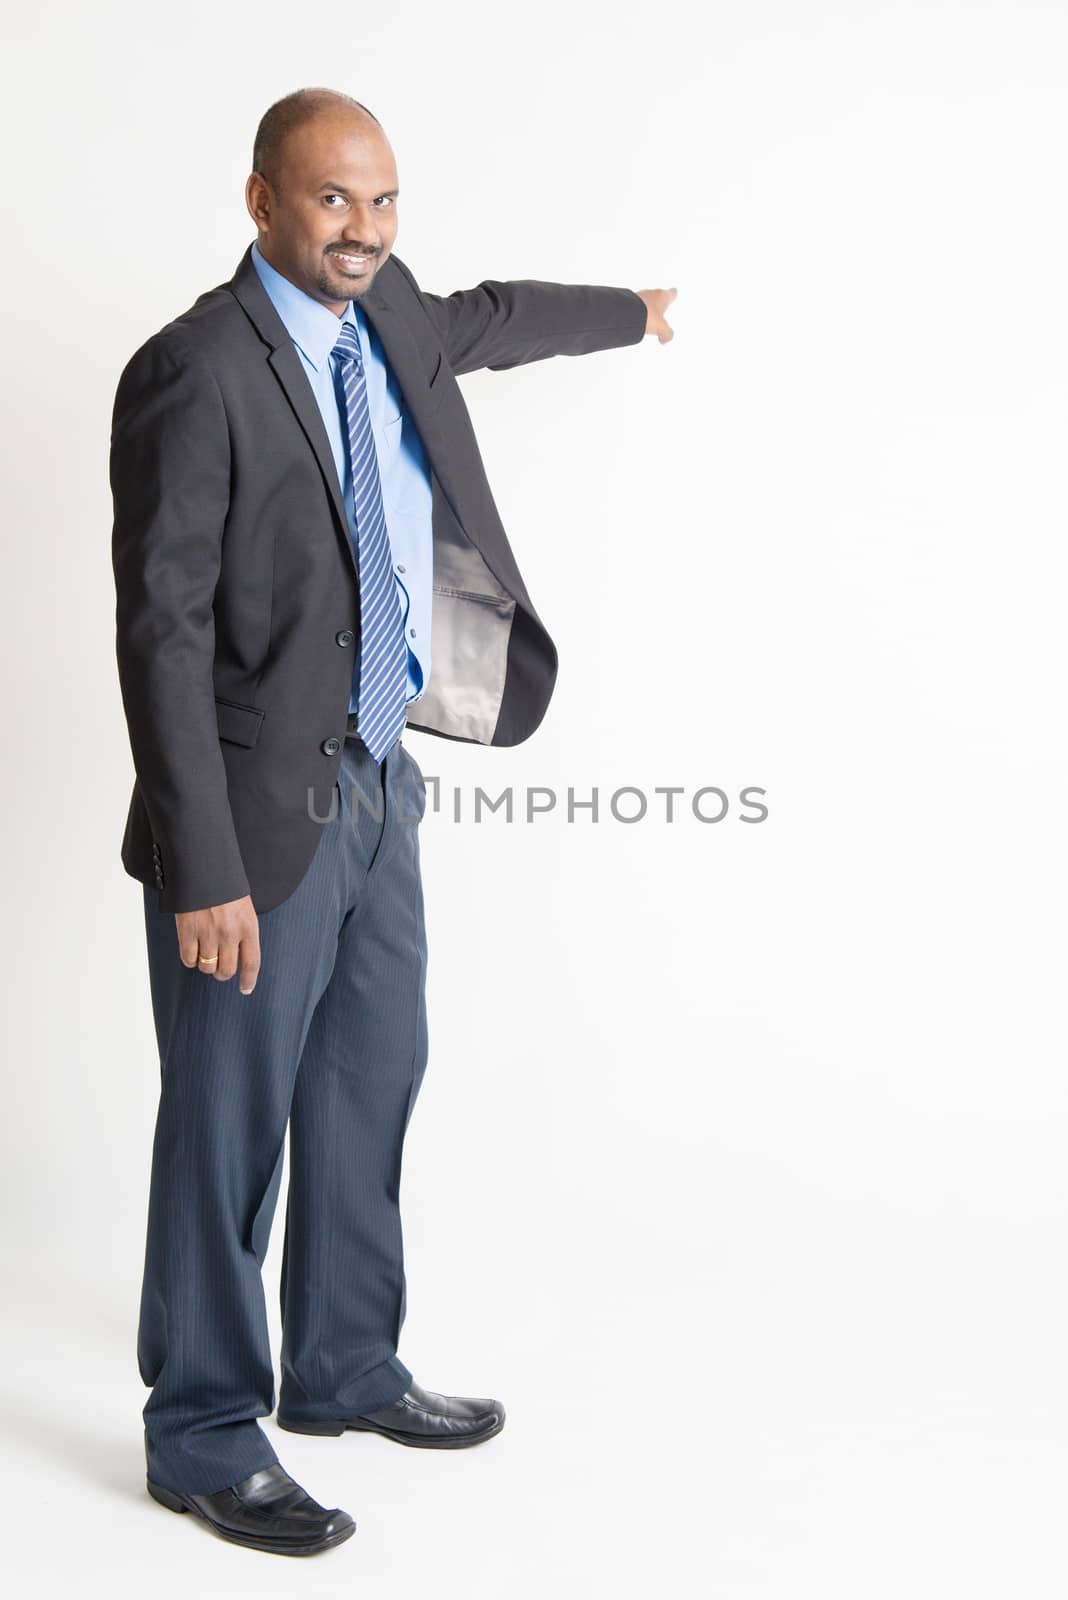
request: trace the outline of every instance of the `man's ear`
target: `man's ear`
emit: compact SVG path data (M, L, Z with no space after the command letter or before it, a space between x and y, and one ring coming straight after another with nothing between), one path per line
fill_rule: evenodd
M245 203L250 216L260 233L266 231L269 225L273 198L270 191L270 187L263 175L254 171L248 177L245 188Z

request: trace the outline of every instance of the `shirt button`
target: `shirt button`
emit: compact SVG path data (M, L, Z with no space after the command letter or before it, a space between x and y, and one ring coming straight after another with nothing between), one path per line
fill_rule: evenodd
M414 627L409 629L409 633L412 638L416 637L416 630Z
M398 565L396 569L398 573L403 573L406 571L406 567L403 565Z

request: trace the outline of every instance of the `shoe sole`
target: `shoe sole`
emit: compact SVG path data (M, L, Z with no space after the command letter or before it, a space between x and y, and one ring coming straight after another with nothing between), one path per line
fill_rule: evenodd
M184 1496L147 1480L148 1493L160 1504L175 1513L191 1513L198 1520L207 1525L216 1536L240 1546L270 1553L291 1556L313 1555L335 1547L346 1541L357 1529L354 1521L337 1533L312 1545L275 1540L269 1541L228 1529L211 1518Z
M326 1437L339 1437L347 1431L359 1431L379 1435L409 1447L440 1449L468 1448L480 1444L497 1435L503 1428L505 1420L503 1415L493 1427L473 1436L423 1437L377 1425L355 1421L298 1422L276 1417L279 1427L289 1432Z

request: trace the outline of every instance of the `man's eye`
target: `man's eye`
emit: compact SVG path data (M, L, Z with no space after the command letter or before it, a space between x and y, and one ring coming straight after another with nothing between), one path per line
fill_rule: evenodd
M389 196L378 196L372 204L380 208L392 207L395 202L395 197ZM323 198L328 202L335 199L340 200L343 204L347 203L344 196L336 193L327 193ZM329 207L333 210L337 207Z

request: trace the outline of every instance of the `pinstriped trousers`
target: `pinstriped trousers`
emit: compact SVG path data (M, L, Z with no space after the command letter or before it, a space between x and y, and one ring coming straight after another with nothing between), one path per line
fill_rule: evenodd
M381 1408L401 1396L413 1377L395 1353L406 1309L399 1190L404 1137L427 1062L426 943L417 835L427 796L419 766L399 738L379 764L352 733L344 741L332 811L306 875L290 898L260 916L261 973L252 994L181 964L173 913L157 910L154 889L145 886L144 905L152 1003L161 1064L161 1091L154 1138L138 1340L139 1373L152 1392L143 1411L148 1477L175 1492L214 1493L274 1463L278 1458L257 1420L274 1410L275 1388L261 1271L281 1180L285 1135L289 1128L290 1174L282 1268L281 1412L299 1419L337 1418Z

